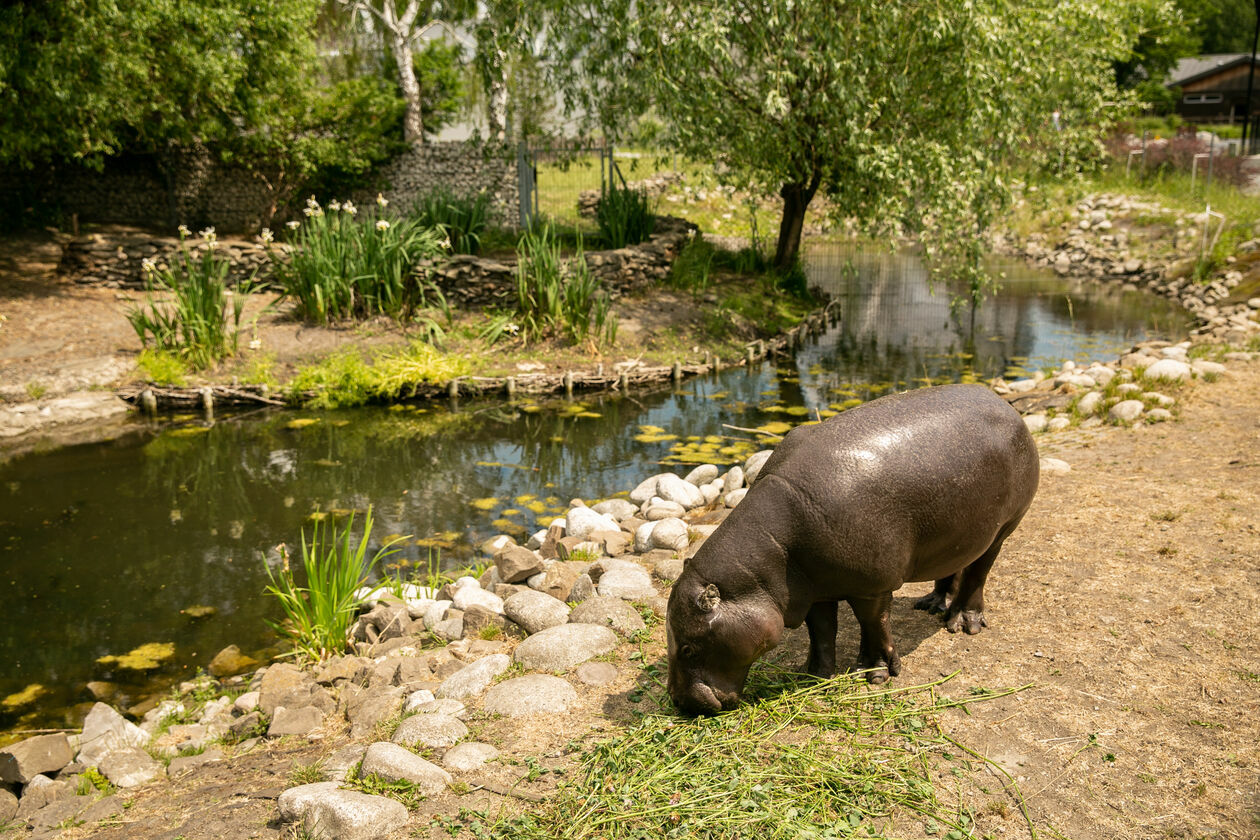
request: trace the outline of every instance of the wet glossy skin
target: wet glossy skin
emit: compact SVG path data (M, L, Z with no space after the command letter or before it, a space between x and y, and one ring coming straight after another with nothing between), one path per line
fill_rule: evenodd
M946 629L977 633L983 626L983 584L1001 545L1028 509L1038 484L1037 450L1018 413L984 387L960 385L925 389L880 399L816 426L797 428L784 439L743 501L688 562L671 595L668 616L671 697L680 709L701 714L736 706L750 664L779 641L783 628L806 623L810 631L809 673L827 677L835 673L836 612L839 601L848 601L862 629L857 665L875 683L897 674L901 666L892 642L889 615L892 593L908 581L936 580L936 590L915 606L945 613Z

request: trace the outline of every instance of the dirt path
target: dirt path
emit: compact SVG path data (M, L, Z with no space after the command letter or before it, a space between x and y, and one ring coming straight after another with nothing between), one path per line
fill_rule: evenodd
M1070 463L1068 475L1045 475L1033 508L996 565L987 590L990 628L978 636L950 635L937 620L909 607L930 585L907 586L894 600L894 631L905 668L896 683L913 686L959 670L943 691L953 697L1028 684L1022 692L945 715L945 730L1014 774L1042 836L1081 838L1254 838L1260 835L1260 637L1260 407L1260 363L1236 364L1222 382L1194 386L1179 422L1128 429L1111 427L1041 437L1043 453ZM308 746L289 739L261 744L248 755L128 795L134 803L117 821L81 826L62 836L154 840L282 836L286 828L274 821L274 795L291 784L291 773L346 744L345 732L331 732ZM634 645L623 644L613 659L619 676L605 687L586 687L569 674L582 699L570 714L528 724L471 714L474 738L496 745L504 755L472 781L546 794L558 777L549 775L527 780L529 767L572 767L577 747L634 721L630 692L642 679L641 662L660 662L665 650L659 623L641 661ZM489 793L475 788L426 801L413 816L406 836L447 837L442 821L464 808L517 811L530 803ZM977 813L977 837L1027 838L1025 822L996 775L977 770L984 797L966 804ZM805 633L798 629L774 655L788 662L804 662ZM841 651L856 650L855 624L841 620Z

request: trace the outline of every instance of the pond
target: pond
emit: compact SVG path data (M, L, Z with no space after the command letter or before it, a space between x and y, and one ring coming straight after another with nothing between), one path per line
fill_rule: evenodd
M265 590L264 555L275 563L279 542L294 546L314 515L373 507L377 536L410 534L399 561L422 568L431 563L452 567L477 560L476 545L497 533L527 534L563 511L574 496L592 500L629 488L667 463L738 462L763 445L726 426L780 428L893 390L1001 374L1015 376L1068 359L1111 359L1141 338L1184 336L1187 314L1160 299L1066 280L1016 264L993 266L1007 275L1002 292L976 311L953 308L948 288L933 293L916 257L818 247L807 254L810 279L840 300L842 321L787 358L687 381L675 389L563 401L407 406L326 412L269 412L223 418L210 427L189 416L159 429L138 421L132 433L115 441L21 456L0 465L0 617L0 701L0 729L74 725L82 713L89 680L119 682L121 705L189 676L230 643L257 654L275 643L264 619L279 617ZM174 658L142 679L96 660L155 642L174 644Z

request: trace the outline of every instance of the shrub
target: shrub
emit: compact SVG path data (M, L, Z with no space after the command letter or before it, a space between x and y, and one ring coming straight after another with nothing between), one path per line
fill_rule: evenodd
M650 237L654 229L655 219L649 207L648 195L643 190L618 187L614 183L603 193L596 206L596 221L601 235L610 248L621 248L644 241Z
M285 297L295 300L300 317L320 323L339 318L368 317L378 314L402 317L427 304L428 286L412 274L419 260L441 255L443 235L412 218L388 218L382 213L360 212L350 203L330 202L326 211L312 198L307 202L305 223L292 222L294 251L287 262L279 264L274 275L283 288ZM382 212L387 202L378 197Z
M445 188L430 192L418 199L413 209L413 214L423 227L440 228L449 240L452 253L475 254L480 250L482 232L486 229L489 198L484 192L473 196L457 196Z
M352 349L337 353L300 370L287 386L290 398L305 399L306 407L329 409L362 405L374 400L389 400L413 394L419 385L444 381L467 374L472 367L465 359L445 355L428 344L416 342L404 350L378 352L370 365L357 350Z
M667 281L672 287L699 295L704 293L709 287L710 276L714 261L716 248L701 237L697 236L689 240L679 253L672 266Z
M178 354L196 369L204 369L236 351L241 317L249 288L247 283L236 295L226 286L230 261L216 253L217 241L213 227L200 232L206 246L200 257L194 258L185 243L190 231L181 225L179 248L169 267L159 268L151 259L144 262L146 288L148 293L145 303L128 311L127 318L145 347ZM157 300L154 292L165 292L171 296L165 300Z
M576 256L566 265L562 258L560 246L550 224L522 236L518 251L518 259L516 272L517 314L527 341L558 333L576 342L592 338L613 343L616 332L616 320L610 313L611 305L607 294L599 289L598 281L589 271L580 242Z
M286 619L281 623L268 622L279 632L291 640L300 655L315 660L342 653L348 645L348 634L360 602L355 592L366 584L373 569L383 558L397 552L391 547L404 538L390 539L368 560L367 550L373 523L370 506L364 518L363 534L357 544L352 543L353 513L340 530L334 522L314 522L309 545L304 530L301 535L301 557L306 586L298 586L292 570L287 550L281 545L282 567L278 573L265 565L270 583L265 590L279 599Z

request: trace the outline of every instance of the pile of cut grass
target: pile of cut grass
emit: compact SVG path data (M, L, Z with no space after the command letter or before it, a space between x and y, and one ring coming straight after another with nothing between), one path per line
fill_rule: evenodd
M746 701L736 710L714 717L687 719L674 715L658 688L650 693L661 708L618 737L598 744L583 755L573 781L560 784L556 794L535 812L492 821L486 814L463 813L464 822L474 836L523 840L538 838L773 838L879 837L926 833L953 840L982 836L975 820L983 801L962 795L961 780L987 761L946 735L936 723L941 711L1019 691L983 692L961 700L940 696L936 689L949 678L925 685L872 689L855 676L805 682L771 667L755 669ZM1008 785L995 793L1023 805L1012 779L998 768ZM938 796L938 782L948 778L949 795ZM1038 835L1029 821L1029 836Z

